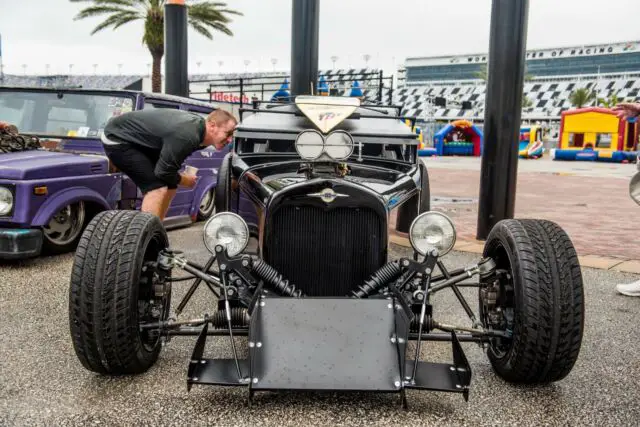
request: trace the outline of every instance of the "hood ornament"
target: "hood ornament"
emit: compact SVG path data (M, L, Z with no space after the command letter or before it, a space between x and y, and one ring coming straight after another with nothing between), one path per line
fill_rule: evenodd
M336 198L341 197L349 197L348 195L344 194L337 193L330 188L326 188L321 191L317 193L312 193L307 195L310 197L318 197L324 202L328 204L328 203L332 203Z

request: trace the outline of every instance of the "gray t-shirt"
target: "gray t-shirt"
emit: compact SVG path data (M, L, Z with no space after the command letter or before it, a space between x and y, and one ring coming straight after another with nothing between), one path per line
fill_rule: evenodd
M104 136L110 141L142 146L150 149L159 151L159 159L156 164L154 173L159 179L170 184L177 185L181 179L178 172L186 158L195 151L204 148L202 145L205 134L205 119L199 115L185 111L166 109L158 109L156 110L142 110L125 113L110 120L105 127Z

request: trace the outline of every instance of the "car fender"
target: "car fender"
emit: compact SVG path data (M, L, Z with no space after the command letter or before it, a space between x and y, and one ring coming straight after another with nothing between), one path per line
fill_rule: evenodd
M113 209L104 197L96 191L86 187L70 187L56 193L45 201L36 214L32 222L32 226L42 226L47 224L50 220L59 210L68 205L79 201L94 202L100 206L105 210Z

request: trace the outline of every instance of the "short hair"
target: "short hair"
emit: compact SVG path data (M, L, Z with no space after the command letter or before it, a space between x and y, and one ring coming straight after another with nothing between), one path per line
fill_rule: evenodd
M238 121L234 115L228 111L223 109L217 109L209 113L207 117L207 121L213 122L217 125L221 125L227 123L228 121L232 121L237 125Z

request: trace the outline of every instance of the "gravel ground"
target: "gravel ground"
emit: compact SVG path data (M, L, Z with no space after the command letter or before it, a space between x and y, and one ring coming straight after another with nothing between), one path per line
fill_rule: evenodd
M636 356L640 351L636 322L640 315L640 300L616 295L614 283L634 281L638 276L584 268L586 315L584 341L578 362L568 377L557 383L546 386L526 387L507 384L494 374L485 355L475 343L462 344L473 370L469 403L458 394L408 391L409 411L400 410L398 395L365 393L260 393L255 396L253 409L247 410L245 389L195 386L190 393L186 389L186 369L195 339L191 337L174 338L163 351L157 364L146 374L133 377L101 377L85 370L77 360L70 340L68 322L68 283L73 254L0 265L0 311L3 320L0 326L0 425L205 425L403 425L532 425L597 425L636 426L640 419L640 363ZM200 239L200 226L170 232L173 247L183 250L193 260L203 262L208 258ZM449 290L435 297L435 309L439 320L467 325L463 311ZM451 356L450 343L428 343L423 355L433 361L448 362ZM211 300L204 287L198 291L185 315L194 317L211 309ZM227 338L210 338L206 351L209 357L224 357ZM444 259L448 267L473 263L474 255L453 252ZM406 255L405 248L393 247L393 256ZM476 307L474 291L466 289L472 307ZM180 297L187 284L173 291Z

